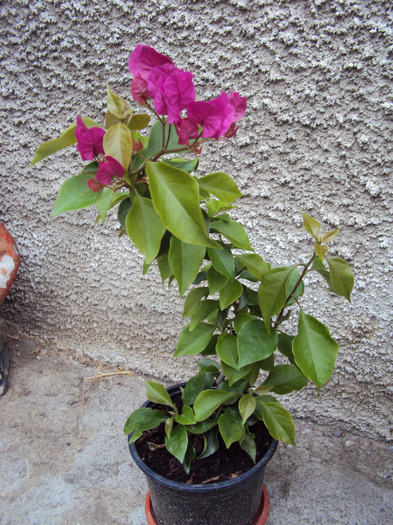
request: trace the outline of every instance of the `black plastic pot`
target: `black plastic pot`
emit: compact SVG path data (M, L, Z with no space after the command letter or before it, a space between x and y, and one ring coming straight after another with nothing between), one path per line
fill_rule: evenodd
M206 485L196 484L189 484L172 481L156 473L141 460L134 443L129 444L130 453L138 467L143 471L146 476L151 498L152 514L157 525L251 525L258 511L261 499L265 468L275 452L278 442L273 439L264 457L252 468L246 472L230 480ZM172 397L180 392L180 385L166 389ZM143 406L155 407L153 403L146 402Z

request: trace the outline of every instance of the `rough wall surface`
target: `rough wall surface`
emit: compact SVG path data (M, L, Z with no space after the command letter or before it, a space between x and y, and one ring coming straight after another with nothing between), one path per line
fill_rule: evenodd
M248 97L248 110L237 136L229 143L210 146L200 162L202 174L218 169L234 174L244 196L236 212L260 254L275 265L290 263L309 257L312 245L302 230L299 209L322 220L327 229L344 227L332 251L349 259L357 278L351 305L332 297L318 280L306 310L328 323L341 348L336 373L316 401L314 387L282 401L297 413L326 423L329 419L387 439L393 430L392 283L392 211L393 23L390 1L314 0L144 1L90 0L4 0L0 7L2 81L0 86L2 134L1 201L0 218L17 240L24 260L12 291L2 309L3 321L17 324L21 330L68 349L172 381L185 378L193 369L194 358L176 360L171 357L182 322L182 303L174 288L162 291L156 269L141 277L142 261L125 237L118 239L116 219L109 220L106 226L93 228L94 212L83 210L49 218L58 187L66 177L78 173L82 164L72 147L30 170L28 165L38 144L56 136L80 114L103 122L107 81L117 94L130 98L127 59L136 43L147 43L173 59L177 66L194 72L198 97L207 99L218 95L221 89L239 91Z

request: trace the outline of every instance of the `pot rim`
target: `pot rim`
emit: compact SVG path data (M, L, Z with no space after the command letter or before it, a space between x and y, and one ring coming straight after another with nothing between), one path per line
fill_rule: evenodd
M138 467L148 476L156 480L163 485L169 488L175 489L188 492L208 492L231 487L243 482L244 481L253 476L254 473L266 466L272 457L278 445L278 441L273 438L265 455L252 468L232 479L209 484L189 484L171 480L157 473L146 464L141 458L136 448L135 443L130 443L129 441L132 434L128 435L129 449L132 457ZM184 383L166 389L173 392L169 393L174 393L175 389L186 384ZM142 407L155 404L147 400Z

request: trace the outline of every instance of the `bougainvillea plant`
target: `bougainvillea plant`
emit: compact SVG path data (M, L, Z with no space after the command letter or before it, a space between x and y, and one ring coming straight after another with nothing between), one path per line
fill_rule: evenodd
M90 119L80 117L56 139L42 144L37 150L32 164L74 143L83 161L87 161L80 174L64 180L54 206L53 214L96 205L99 219L104 223L110 209L116 208L121 234L125 232L144 257L143 274L156 262L163 281L177 281L180 297L186 293L183 316L189 319L177 342L175 357L201 354L198 370L182 390L182 407L176 406L161 383L147 381L147 398L167 409L141 408L134 411L126 422L124 430L135 442L145 431L165 423L165 446L188 471L196 453L192 443L194 434L203 434L205 445L202 456L214 453L221 437L227 448L237 441L255 462L256 446L250 425L262 419L272 437L294 445L295 431L292 416L277 399L281 395L300 390L311 381L319 391L331 376L338 353L338 345L324 325L301 308L305 278L312 272L319 274L332 292L349 300L353 285L353 275L345 259L327 256L328 245L339 234L338 230L322 233L320 222L303 213L303 226L312 238L309 260L275 268L252 249L248 236L241 224L229 216L234 204L241 195L235 181L223 171L197 176L199 159L206 142L229 140L234 137L246 109L246 98L235 92L222 92L213 100L197 102L192 74L176 67L170 58L145 45L137 45L129 59L129 69L132 75L131 92L134 101L155 116L155 121L150 127L150 116L145 113L134 113L128 102L107 88L107 111L104 127ZM291 313L291 320L287 332L284 326Z

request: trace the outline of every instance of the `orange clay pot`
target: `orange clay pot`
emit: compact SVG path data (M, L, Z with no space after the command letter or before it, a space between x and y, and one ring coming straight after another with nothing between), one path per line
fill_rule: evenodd
M0 223L0 303L3 302L14 280L18 270L20 262L20 256L15 241L5 227L3 223Z

